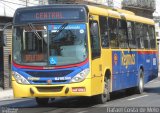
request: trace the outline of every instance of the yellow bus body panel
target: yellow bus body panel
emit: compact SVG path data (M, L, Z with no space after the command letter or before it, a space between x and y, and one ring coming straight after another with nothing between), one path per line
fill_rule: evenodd
M12 81L12 85L15 99L16 98L20 98L31 97L59 97L76 96L91 96L91 87L90 83L91 81L90 79L86 79L82 82L78 83L66 84L50 85L27 85L19 84L15 81ZM74 92L73 93L72 88L81 88L81 87L85 88L85 91L83 92ZM62 90L58 91L54 91L54 90L52 91L53 88L57 88L55 87L62 87ZM65 93L66 89L66 88L70 88L69 89L68 93ZM34 94L32 94L30 90L32 89L34 92ZM39 88L44 88L41 90L39 90ZM46 90L47 89L49 90Z

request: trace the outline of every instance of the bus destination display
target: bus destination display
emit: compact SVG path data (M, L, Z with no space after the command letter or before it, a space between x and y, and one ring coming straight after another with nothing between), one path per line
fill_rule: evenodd
M62 8L61 9L55 8L57 9L51 8L53 9L49 9L37 10L39 9L32 11L34 10L26 10L28 11L24 10L24 11L22 10L21 12L17 13L15 19L14 18L14 23L19 24L30 22L54 22L68 20L68 21L72 20L77 21L84 21L86 20L85 11L83 8L78 8L73 10L72 8L70 9L66 8L68 9Z

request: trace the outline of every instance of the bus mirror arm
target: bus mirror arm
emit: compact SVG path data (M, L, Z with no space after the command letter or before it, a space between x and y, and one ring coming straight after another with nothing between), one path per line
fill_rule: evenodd
M133 50L131 49L133 48L129 47L129 51Z
M91 15L89 15L89 18L92 22L94 19L95 18Z
M131 50L131 48L129 42L128 29L126 27L127 39L128 48Z
M6 46L7 44L7 37L5 33L3 32L2 40L1 44L2 46Z
M129 44L129 39L127 38L128 49L129 48L129 50L131 51L132 48L130 47L130 44ZM127 36L128 37L128 36Z
M12 26L14 24L11 22L7 23L6 23L2 30L3 32L2 40L1 44L2 46L6 46L7 42L7 37L5 32L7 28Z

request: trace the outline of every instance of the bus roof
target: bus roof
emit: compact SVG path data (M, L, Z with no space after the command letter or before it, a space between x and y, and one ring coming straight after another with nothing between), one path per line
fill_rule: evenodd
M153 20L148 18L143 17L135 15L133 12L125 10L119 9L112 9L108 7L107 9L107 7L95 6L87 5L88 9L89 9L89 13L97 15L101 15L105 16L109 17L107 16L114 18L121 19L121 16L125 17L125 19L129 21L138 22L140 23L153 25L155 24Z
M14 17L13 21L14 25L30 23L34 23L57 22L87 22L87 17L88 9L86 5L82 5L68 4L58 4L54 5L50 5L38 6L34 6L30 7L22 8L17 9L14 15Z
M110 8L106 6L102 5L91 5L75 4L55 4L53 5L37 6L28 7L24 8L20 8L16 10L14 17L14 22L15 20L16 14L20 12L21 11L31 10L33 11L37 9L45 9L53 7L57 8L55 7L59 7L74 8L82 7L86 9L87 11L88 12L92 14L98 15L102 15L108 17L108 16L114 18L121 19L123 15L124 18L125 17L126 20L136 22L147 24L154 25L154 21L152 19L144 18L146 17L136 16L133 12L121 9L116 9Z

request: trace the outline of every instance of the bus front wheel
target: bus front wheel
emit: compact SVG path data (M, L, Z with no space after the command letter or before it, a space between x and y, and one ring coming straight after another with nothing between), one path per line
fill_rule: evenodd
M46 106L48 104L49 100L49 98L39 98L37 97L35 98L38 105L41 106Z
M104 89L103 94L97 95L97 97L98 103L103 104L107 101L111 100L110 99L110 79L106 77L104 81Z
M139 80L138 85L136 89L136 93L141 94L143 93L144 87L144 74L142 69L141 69L139 74L139 78L138 82Z

